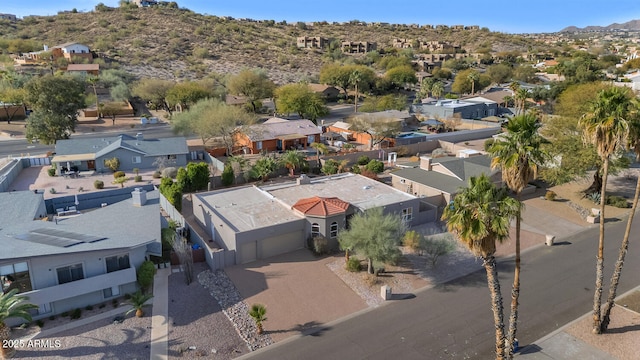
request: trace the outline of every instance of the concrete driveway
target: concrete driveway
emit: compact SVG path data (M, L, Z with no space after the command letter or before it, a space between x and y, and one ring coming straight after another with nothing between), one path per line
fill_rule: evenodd
M277 342L308 329L320 327L329 322L346 316L367 307L366 303L325 265L335 260L335 257L316 257L306 248L297 251L242 265L225 268L225 271L249 306L255 303L260 303L266 305L268 321L264 323L265 331Z

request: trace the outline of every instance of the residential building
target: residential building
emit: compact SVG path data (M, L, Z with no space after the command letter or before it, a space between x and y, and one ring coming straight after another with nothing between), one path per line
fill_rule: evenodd
M449 203L458 192L467 185L469 178L483 174L487 175L497 185L501 185L501 171L491 168L491 158L476 151L461 150L457 157L432 158L427 156L421 156L418 167L401 169L391 173L393 187L400 190L421 198L428 203L434 206L441 207Z
M430 118L439 118L444 119L451 118L474 119L479 119L490 116L495 116L499 115L497 102L479 97L474 97L467 99L439 100L424 104L415 104L411 106L411 111Z
M322 37L310 37L305 36L301 37L297 37L297 48L308 48L323 49L329 45L329 39Z
M15 288L39 308L33 312L35 319L56 315L66 311L97 304L137 290L136 269L150 255L161 256L159 199L157 193L137 189L131 194L133 198L83 213L60 217L53 221L48 219L42 194L26 191L0 193L0 247L0 283L3 293Z
M393 47L395 48L399 48L403 49L412 48L413 46L413 40L405 39L393 39L392 44Z
M370 42L362 41L358 42L352 41L343 41L341 44L342 51L345 53L367 53L376 50L377 46L376 42Z
M371 123L382 121L389 122L395 122L399 123L399 128L403 129L412 125L418 125L419 122L414 115L407 111L389 110L371 113L357 113L345 118L346 122L340 121L333 123L326 128L327 131L334 132L341 135L346 139L365 145L370 145L374 139L369 133L360 131L353 130L349 120L355 118L359 118ZM395 138L385 138L378 146L382 148L391 147L395 146Z
M336 175L311 179L303 175L295 181L262 186L247 186L196 194L192 197L193 205L193 213L196 220L226 252L225 260L226 265L246 263L303 248L312 237L322 236L327 239L331 248L336 250L338 245L337 238L340 231L348 226L349 219L354 213L381 206L385 213L398 214L408 226L420 224L435 219L435 209L423 204L419 198L360 175L344 173Z
M17 16L13 14L4 13L0 13L0 19L8 20L9 21L13 22L17 21Z
M91 75L98 76L100 71L100 64L68 64L66 71L73 74L78 74L86 76L87 75Z
M185 137L177 137L156 139L150 138L146 140L141 132L135 137L124 134L116 136L93 139L77 138L58 140L55 147L55 155L51 161L56 168L59 176L63 168L68 170L75 169L79 171L96 171L101 172L110 171L105 164L106 159L118 158L120 162L119 170L130 171L135 168L144 169L156 167L159 162L163 162L167 166L181 167L187 164L188 149Z
M306 149L311 143L320 141L321 129L311 121L306 119L296 120L289 120L273 117L261 124L256 124L242 128L234 137L236 149L241 149L246 153L254 154L262 152L282 151L292 149Z
M25 53L14 59L14 62L19 65L31 65L41 63L41 62L56 61L61 58L63 58L72 63L75 62L92 61L93 55L88 46L74 42L64 43L50 48L46 45L44 45L43 50L34 52Z
M333 100L337 99L340 94L340 90L334 86L330 85L310 83L308 85L313 92L318 94L327 100Z

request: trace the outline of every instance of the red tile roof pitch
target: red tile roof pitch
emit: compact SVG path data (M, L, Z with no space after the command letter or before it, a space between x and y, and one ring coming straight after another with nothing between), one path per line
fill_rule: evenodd
M315 216L330 216L346 212L350 204L336 197L326 198L319 197L315 197L302 199L295 203L292 208L306 215Z

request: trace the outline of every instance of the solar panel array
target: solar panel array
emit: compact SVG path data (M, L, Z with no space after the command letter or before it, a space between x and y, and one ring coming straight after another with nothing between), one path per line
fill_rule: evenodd
M15 238L36 243L60 247L66 248L83 243L94 243L106 239L106 237L95 236L48 228L39 228L24 234L19 234L14 236Z

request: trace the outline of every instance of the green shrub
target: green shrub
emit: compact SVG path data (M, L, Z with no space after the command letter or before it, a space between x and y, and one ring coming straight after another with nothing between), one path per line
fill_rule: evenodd
M106 307L106 304L100 304L99 307L99 309L104 309L102 308Z
M71 312L70 317L72 319L79 319L81 316L82 310L80 308L76 308Z
M168 167L162 170L162 175L163 177L167 177L173 179L175 179L177 175L178 171L178 169L174 167Z
M56 317L57 316L53 315L49 317L49 320L53 321L54 319L55 321Z
M357 164L360 165L366 165L371 161L369 157L365 155L361 155L357 160Z
M232 166L230 164L226 164L222 173L221 177L221 181L224 186L229 186L233 184L234 178L234 174Z
M113 174L114 179L116 179L120 177L124 177L126 175L124 171L117 171L113 173Z
M57 192L55 188L52 188L48 191L52 194L56 194Z
M139 266L137 273L137 280L142 289L146 289L150 287L153 282L153 278L155 274L156 269L154 264L150 261L145 261Z
M56 174L56 168L54 167L52 167L47 170L48 174L50 177L54 177Z
M620 196L608 196L607 199L606 204L612 206L619 208L628 208L629 206L628 200Z
M405 146L400 146L394 151L396 152L398 157L404 157L408 155L409 155L409 148Z
M61 314L62 317L66 317L69 316L69 312L67 311L63 312Z
M91 305L89 305L85 307L85 310L89 311L93 310L93 306Z
M351 172L355 174L359 174L361 173L361 169L359 165L356 164L352 166L351 171Z
M551 191L546 191L545 195L545 199L550 201L554 201L556 199L557 195L555 192Z
M113 299L112 301L112 305L114 308L118 307L119 303L117 299Z
M38 327L42 328L44 325L44 321L42 320L37 320L36 323Z
M491 138L486 140L485 139L484 145L484 149L485 151L489 151L489 150L495 141L495 139Z
M320 255L328 253L329 248L328 245L328 240L323 236L317 236L313 238L313 249L315 254Z
M101 180L95 180L94 183L94 188L97 189L103 189L104 187L104 182Z
M135 175L134 178L134 182L141 182L142 180L142 176L138 175Z
M587 195L587 198L596 204L600 204L601 198L601 193L599 192L594 192Z
M351 272L357 272L361 271L361 267L360 260L354 257L350 257L346 264L346 269Z
M114 172L118 170L120 166L120 160L116 157L113 158L104 160L104 163L110 170Z
M422 237L421 235L414 230L411 230L406 232L402 240L403 247L404 246L409 248L413 251L417 251L420 247L420 241Z
M135 175L139 175L139 168L133 168L132 170Z
M377 174L383 172L384 170L384 163L378 160L374 159L367 164L366 165L366 169L372 172Z

